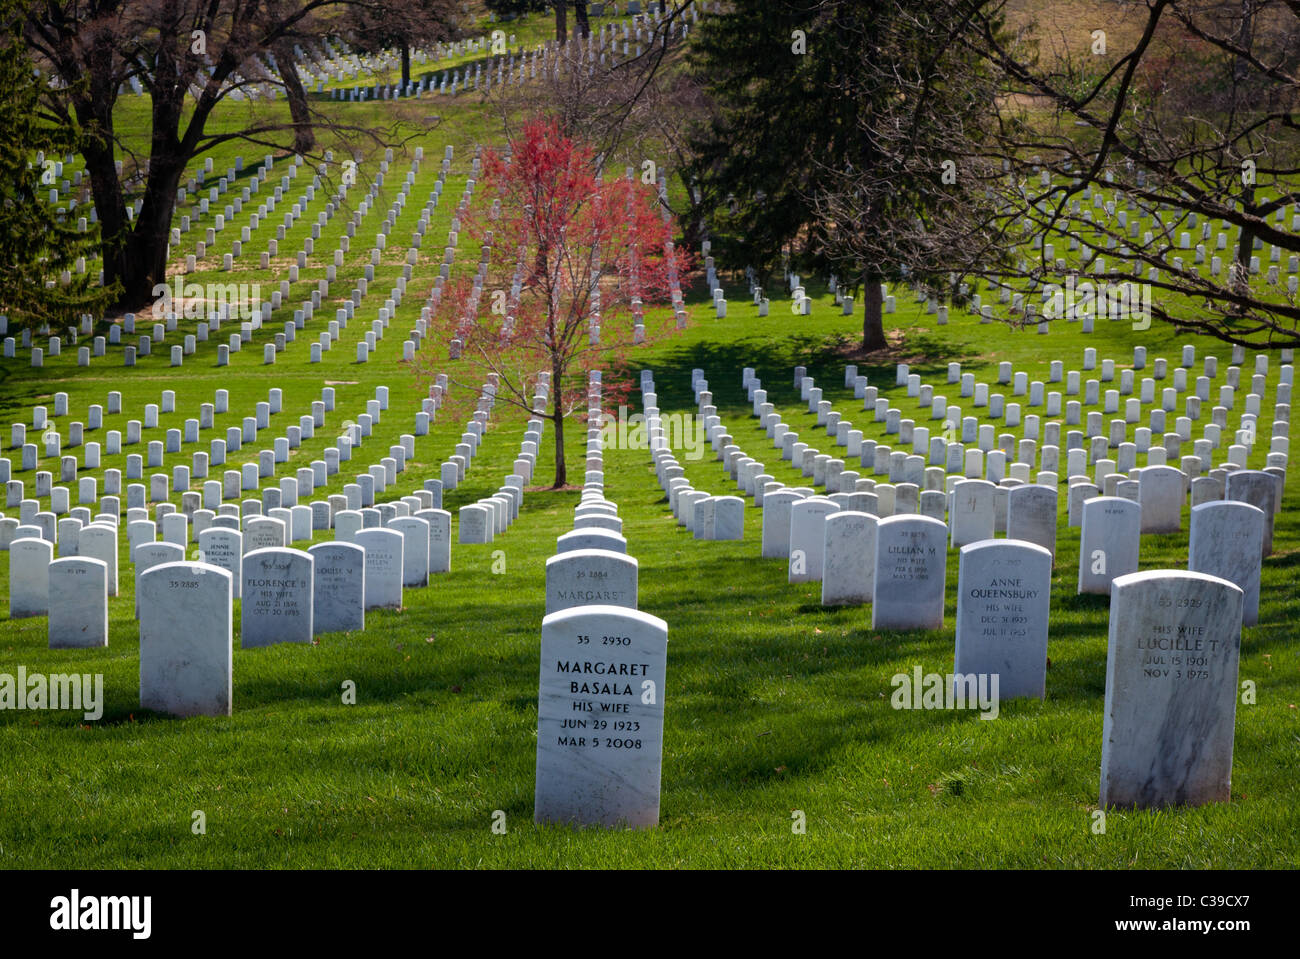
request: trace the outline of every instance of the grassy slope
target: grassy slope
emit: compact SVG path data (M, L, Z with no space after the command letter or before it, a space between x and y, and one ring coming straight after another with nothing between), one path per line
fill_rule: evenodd
M1105 836L1089 829L1097 795L1107 618L1105 601L1073 595L1078 535L1060 523L1046 702L1006 704L995 723L968 713L894 712L887 704L894 672L950 670L957 557L949 556L946 629L931 633L875 633L866 609L822 610L817 585L788 586L782 562L757 559L760 511L750 509L742 543L700 543L674 526L643 450L610 450L607 495L619 503L631 551L641 563L641 609L667 619L670 635L661 829L647 834L576 832L531 826L537 669L545 560L568 525L576 493L531 493L519 523L490 547L453 547L453 571L425 590L408 590L402 613L372 613L364 634L331 635L315 646L235 651L235 714L229 719L168 720L138 712L137 641L124 543L122 595L110 603L111 646L85 653L45 649L45 619L0 623L2 670L103 672L107 701L103 720L88 727L69 714L0 712L0 866L670 866L1175 867L1291 865L1299 848L1294 761L1300 728L1296 619L1297 495L1292 484L1264 573L1260 625L1245 632L1240 676L1258 682L1258 705L1239 707L1232 803L1194 810L1110 814ZM423 299L415 283L376 359L362 368L351 362L358 321L320 367L307 365L304 336L267 371L258 347L216 369L214 340L177 374L157 355L130 372L108 359L80 372L70 351L38 373L6 363L0 383L0 423L63 389L77 420L110 389L124 390L127 420L165 388L177 390L176 426L219 388L231 390L231 425L274 385L284 390L284 414L273 419L273 436L317 398L323 380L339 382L337 409L290 465L307 464L381 382L393 387L392 406L347 475L376 460L411 426L419 391L396 357ZM845 389L833 342L854 329L816 286L813 317L793 319L779 299L765 320L731 290L731 319L719 322L697 301L691 330L637 354L635 364L654 369L664 412L690 408L690 369L705 368L721 413L740 445L788 482L796 474L773 457L739 390L741 366L755 366L788 422L804 424L790 368L804 362L839 409L872 437L883 438ZM860 369L894 398L892 362L907 360L943 393L943 371L951 359L991 383L1000 359L1043 379L1053 358L1078 367L1085 345L1126 365L1137 341L1175 362L1184 341L1227 357L1228 349L1156 329L1143 335L1111 323L1089 338L1061 326L1045 337L977 324L964 314L940 329L903 296L893 321L906 335L897 355ZM467 142L488 135L490 120L461 100L431 138L413 200L428 195L442 142L459 145L448 196L456 197L468 167ZM501 415L463 488L446 497L450 509L495 489L509 468L523 428L520 417ZM464 417L443 414L398 485L415 489L451 451ZM1184 567L1187 535L1143 538L1142 568ZM401 249L390 254L359 314L368 324L397 272ZM723 493L722 469L709 460L686 464L692 480ZM452 209L444 202L429 233L437 251ZM391 237L404 244L421 203L413 202ZM346 216L334 219L317 249L331 251ZM807 813L807 835L791 834L791 811ZM357 683L358 705L339 702L344 680ZM206 812L207 835L191 834L191 813ZM493 811L507 813L508 834L491 833ZM544 441L537 476L551 475L550 444ZM496 549L505 553L506 572L490 572ZM0 553L0 582L7 583L8 553ZM368 238L381 210L357 234Z

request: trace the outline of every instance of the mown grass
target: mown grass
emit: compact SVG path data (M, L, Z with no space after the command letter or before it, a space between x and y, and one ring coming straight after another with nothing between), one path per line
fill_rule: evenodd
M1182 868L1294 866L1300 847L1295 764L1300 735L1300 648L1291 625L1299 615L1297 493L1289 486L1262 588L1260 623L1242 634L1241 679L1257 683L1257 703L1238 707L1231 803L1193 809L1108 813L1104 835L1096 832L1108 603L1074 594L1079 534L1059 520L1046 700L1004 703L995 722L971 712L894 711L888 704L893 674L951 670L957 569L949 554L944 630L907 633L871 631L868 608L822 609L818 584L788 585L783 562L758 559L761 511L748 508L743 542L697 542L674 524L644 449L607 450L606 495L619 504L630 551L640 562L640 608L669 622L661 827L647 832L576 830L532 825L538 655L546 559L570 523L576 492L530 491L514 527L489 547L453 546L453 571L406 593L403 611L369 613L365 632L323 636L315 645L239 649L237 603L233 716L176 720L141 712L138 701L138 638L123 534L120 596L110 602L111 645L99 651L48 651L45 618L0 622L0 672L103 673L107 703L98 723L66 713L0 712L0 867L746 867ZM383 455L412 425L421 390L399 358L402 333L413 326L468 168L470 143L491 140L492 118L466 100L441 105L445 122L425 139L426 161L360 314L319 367L307 363L308 342L334 313L325 307L272 367L262 367L260 345L289 315L324 268L305 277L256 342L217 369L214 339L175 371L159 353L126 371L115 354L79 371L72 348L37 372L15 361L0 367L0 422L29 421L30 406L67 391L72 421L113 388L124 392L124 423L167 388L177 391L177 412L143 437L157 440L224 387L232 411L171 467L237 422L275 385L285 397L271 436L306 412L326 381L336 383L337 408L288 465L309 464L382 383L391 386L391 411L321 498ZM843 386L844 344L860 332L813 282L813 316L795 318L774 289L771 317L759 318L744 289L729 286L730 319L716 321L697 287L689 330L635 352L627 372L653 368L663 412L693 409L689 371L704 368L721 415L739 444L784 482L798 475L774 455L740 388L742 366L755 366L776 406L801 434L814 432L791 381L794 364L806 365L844 416L877 440L884 436ZM892 373L900 360L957 402L943 375L950 360L992 384L1002 359L1044 381L1052 359L1078 369L1086 345L1126 367L1138 342L1176 366L1184 342L1220 356L1219 385L1230 351L1205 339L1105 322L1090 336L1059 322L1046 337L957 314L942 328L903 292L889 322L902 336L890 353L855 362L901 409L912 409ZM387 293L446 141L458 146L452 175L406 300L373 361L358 366L352 346ZM466 485L445 497L451 511L497 488L511 468L524 420L500 409ZM466 416L445 410L386 500L419 487L451 452ZM1187 533L1143 538L1142 568L1186 568ZM358 276L368 241L410 159L395 160L378 210L365 223L341 276ZM718 462L684 462L698 487L730 492ZM317 245L319 261L331 252L350 211L339 213ZM554 465L548 431L535 478L548 482ZM233 464L253 458L267 438L230 457ZM577 443L568 447L570 475L583 468ZM280 247L305 234L314 206ZM342 685L356 683L357 704L343 705ZM196 810L206 814L206 835L191 831ZM372 119L379 104L341 108ZM506 813L507 833L492 832L495 811ZM806 815L806 834L791 830L796 810ZM463 375L460 365L438 358L435 368ZM8 583L8 553L0 553L0 583ZM505 572L493 573L494 551L504 551ZM1278 379L1276 353L1269 369L1269 397ZM340 278L330 297L344 297L351 285ZM463 243L459 264L477 259Z

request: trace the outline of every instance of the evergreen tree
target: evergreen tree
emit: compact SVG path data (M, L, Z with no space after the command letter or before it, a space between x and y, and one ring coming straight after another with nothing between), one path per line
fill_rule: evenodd
M0 2L0 128L7 134L0 141L0 312L8 316L10 329L74 326L83 313L98 317L112 296L99 285L93 263L99 248L95 231L79 232L75 226L76 210L61 216L48 201L48 192L61 182L55 173L57 162L78 148L78 131L50 121L39 108L40 79L21 39L18 0ZM87 272L78 275L74 267L79 257L87 259ZM63 271L73 274L69 283L60 282Z
M719 14L702 18L692 57L693 69L715 102L714 121L696 137L693 169L702 208L713 211L709 226L719 241L720 263L733 268L754 267L762 283L775 272L837 272L845 290L863 289L863 351L885 348L881 282L917 278L907 270L906 248L889 248L890 222L912 221L938 198L930 183L918 181L914 166L897 162L897 137L880 138L879 129L900 122L903 85L890 82L892 74L912 76L926 63L926 48L940 27L927 13L925 0L900 0L868 4L849 0L738 0ZM873 231L872 256L863 256L853 234ZM920 152L927 147L918 139L909 148ZM841 215L834 219L826 213L832 207Z

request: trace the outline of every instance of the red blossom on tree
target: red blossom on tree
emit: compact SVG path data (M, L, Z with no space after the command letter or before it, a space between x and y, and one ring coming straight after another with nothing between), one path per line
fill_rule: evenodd
M654 189L629 177L604 177L592 149L564 135L553 121L538 119L526 124L504 154L484 151L482 187L461 226L482 247L477 271L456 276L431 296L430 328L477 379L463 384L476 390L493 373L497 379L496 398L532 412L540 373L550 373L549 410L536 410L552 421L557 465L553 488L565 487L564 419L575 410L586 412L587 371L602 371L602 401L611 407L626 396L632 384L622 375L634 346L659 338L673 328L674 310L658 309L652 317L643 311L671 300L682 311L677 279L690 267L687 256L672 244L670 224L656 203Z

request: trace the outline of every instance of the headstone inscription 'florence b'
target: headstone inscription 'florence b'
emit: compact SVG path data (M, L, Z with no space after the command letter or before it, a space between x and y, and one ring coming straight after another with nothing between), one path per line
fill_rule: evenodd
M150 569L139 578L140 614L140 703L143 708L182 717L201 715L231 715L233 644L231 573L211 565L192 563L166 563Z
M962 675L998 675L997 694L1000 700L1025 697L1043 699L1045 690L1052 556L1045 547L1017 540L987 540L963 547L960 552L955 647L955 673Z
M290 548L257 549L242 556L243 573L241 615L241 648L261 647L281 642L311 643L312 639L313 591L313 560L310 554Z
M948 531L945 522L929 517L902 515L879 520L872 609L872 629L937 629L942 627Z
M577 607L546 615L542 625L535 802L535 822L609 826L652 827L658 824L668 624L654 616L622 607L598 605Z
M1198 573L1170 570L1131 573L1112 583L1100 789L1101 807L1152 808L1229 800L1243 598L1241 589L1225 580Z

